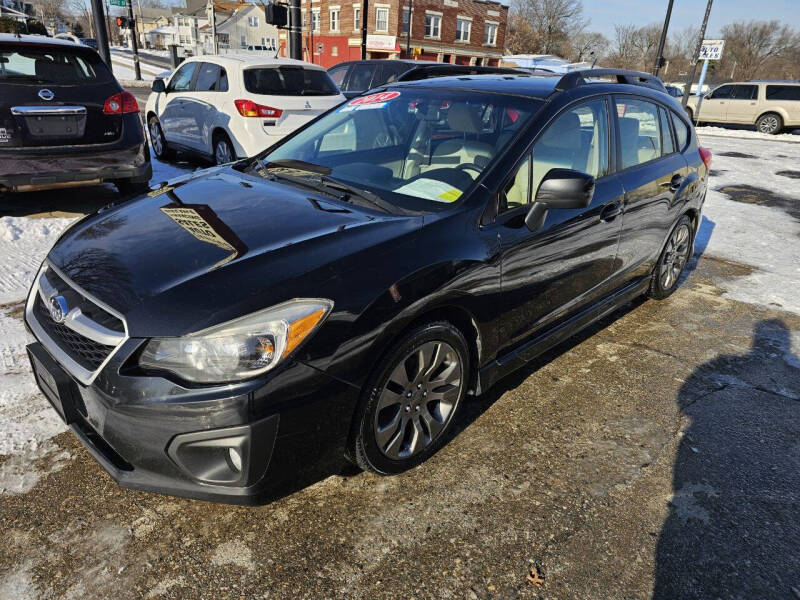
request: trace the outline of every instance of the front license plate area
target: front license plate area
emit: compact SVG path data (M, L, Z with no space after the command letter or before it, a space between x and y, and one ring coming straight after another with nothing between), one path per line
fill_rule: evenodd
M37 384L42 392L67 425L75 422L77 415L74 407L73 394L74 383L58 364L50 357L38 342L27 346L28 355Z

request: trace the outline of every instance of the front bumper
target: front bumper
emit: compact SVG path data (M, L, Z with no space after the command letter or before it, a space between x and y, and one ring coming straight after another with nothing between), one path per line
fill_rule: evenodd
M129 180L146 183L152 176L152 167L148 146L144 141L134 145L122 148L116 147L100 150L94 150L78 146L72 147L73 151L69 153L68 148L60 148L58 153L49 153L30 150L10 150L0 153L0 191L8 191L21 192L96 184L121 180Z
M85 386L68 374L38 341L27 348L39 388L92 455L119 485L127 488L234 504L257 504L307 485L340 469L358 390L299 362L290 363L267 381L260 380L211 388L186 388L160 377L121 375L119 369L143 340L128 340L91 385ZM236 448L239 461L231 460L230 448Z

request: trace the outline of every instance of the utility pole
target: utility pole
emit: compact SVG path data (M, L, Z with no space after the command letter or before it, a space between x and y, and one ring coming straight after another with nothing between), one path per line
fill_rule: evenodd
M106 33L104 9L102 0L91 0L93 15L93 21L95 33L97 39L99 54L110 69L112 66L107 33Z
M363 0L362 13L362 28L361 51L361 59L366 61L367 57L367 41L368 19L368 10L369 12L368 0Z
M139 20L137 23L137 32L138 30L138 24L143 24L143 18L141 4L141 0L136 0L137 8L138 8ZM144 32L142 32L142 39L141 37L142 48L145 49L147 48L146 38L145 37Z
M684 108L687 106L688 99L691 94L691 87L694 81L698 59L705 34L713 0L708 0L707 6L695 49L692 59L692 66L689 78L688 77L682 100L682 104Z
M219 53L216 25L216 13L214 0L209 0L211 11L211 18L212 40L212 44L213 54L216 55Z
M659 43L653 74L654 76L658 77L659 71L662 65L663 59L663 53L668 31L674 0L669 0L666 16L663 27Z
M406 60L411 56L411 36L412 20L412 16L413 0L409 0L408 13L408 26L407 37Z
M138 49L137 28L137 24L134 18L132 0L127 0L128 18L130 26L134 66L135 80L142 81Z
M289 21L290 25L289 34L289 57L298 60L302 60L302 40L300 0L290 0L289 15Z

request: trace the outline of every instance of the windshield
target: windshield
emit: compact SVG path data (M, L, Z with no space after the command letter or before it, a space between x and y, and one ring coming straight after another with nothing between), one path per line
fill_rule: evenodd
M328 113L273 150L258 157L262 166L295 164L297 174L318 177L320 167L331 178L371 192L393 205L412 210L434 211L446 208L459 200L482 171L486 169L525 125L542 104L537 100L505 95L411 87L401 88L358 97Z
M104 83L111 80L111 74L98 55L90 50L83 51L72 48L42 48L19 46L0 46L0 81L11 83L77 85L89 83Z
M326 71L292 66L282 66L284 67L256 68L244 70L244 83L247 91L254 94L267 95L339 95L339 90Z

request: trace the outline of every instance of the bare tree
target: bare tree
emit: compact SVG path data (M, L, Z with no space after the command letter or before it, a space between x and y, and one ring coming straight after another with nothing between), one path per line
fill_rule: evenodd
M93 17L88 5L85 0L70 0L67 4L67 8L74 18L75 21L80 24L84 31L88 31L90 37L95 37Z
M761 22L752 21L748 22L738 21L722 27L722 36L726 41L723 57L723 63L719 65L721 71L726 72L736 65L735 74L737 79L766 78L773 76L780 76L788 69L797 71L796 65L789 64L791 57L796 56L800 45L800 34L788 26L777 21Z
M601 33L583 31L571 37L568 43L569 48L568 57L570 61L574 62L591 61L599 59L607 54L610 43L608 39Z
M582 32L587 25L587 21L583 16L582 0L513 0L510 9L509 23L506 48L512 53L564 54L569 50L568 46L570 38Z
M609 59L610 63L616 67L639 70L648 70L655 60L661 28L658 24L639 27L632 25L615 25L615 35L613 51Z

